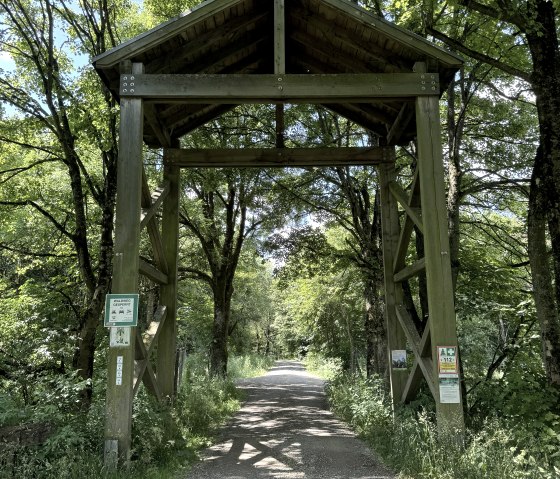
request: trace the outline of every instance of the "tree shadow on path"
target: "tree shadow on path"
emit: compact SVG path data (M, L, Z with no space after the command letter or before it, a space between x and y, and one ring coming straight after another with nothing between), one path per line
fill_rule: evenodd
M353 433L329 411L323 381L307 373L301 363L294 361L277 361L272 369L264 376L240 381L238 386L248 394L245 404L222 432L220 442L203 452L202 462L196 465L186 477L190 479L262 479L266 478L289 479L391 479L396 477L382 466L371 450L355 437Z

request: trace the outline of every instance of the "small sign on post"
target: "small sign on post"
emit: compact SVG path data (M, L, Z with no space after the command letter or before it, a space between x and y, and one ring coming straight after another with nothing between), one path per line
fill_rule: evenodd
M125 347L130 346L130 336L131 327L110 327L110 342L109 346L112 348L117 347Z
M440 402L443 404L460 404L459 366L458 361L457 346L437 346L438 362L438 376Z
M106 294L104 326L109 328L127 326L136 328L138 319L138 310L139 294Z

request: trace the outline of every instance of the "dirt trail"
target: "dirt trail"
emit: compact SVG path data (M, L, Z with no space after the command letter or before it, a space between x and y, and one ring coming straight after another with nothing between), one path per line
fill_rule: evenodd
M323 381L307 373L301 363L293 361L277 361L272 369L264 376L241 381L238 386L247 392L247 400L239 412L222 432L219 444L204 451L202 460L183 479L262 479L266 478L291 479L395 479L394 475L381 465L372 452L342 423L335 418L328 408Z

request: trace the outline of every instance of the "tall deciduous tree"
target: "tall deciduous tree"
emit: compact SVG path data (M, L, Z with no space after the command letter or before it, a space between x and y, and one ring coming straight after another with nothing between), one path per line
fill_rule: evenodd
M61 235L74 251L80 278L85 290L85 297L73 296L72 305L75 315L76 347L72 364L87 384L83 392L83 404L89 404L92 391L91 383L96 335L105 295L110 285L113 242L113 218L116 188L117 144L117 116L114 99L89 72L81 72L72 66L83 55L97 55L120 42L116 29L117 18L125 14L123 3L91 2L86 0L77 5L66 1L36 0L31 1L5 0L0 3L1 47L14 61L15 69L0 76L0 99L14 113L5 120L1 141L20 151L26 161L17 172L5 167L2 175L13 181L34 173L35 169L44 162L55 162L70 193L69 204L59 205L40 192L22 188L12 190L10 196L3 196L1 203L6 208L30 208L51 225L52 231ZM30 136L22 136L20 124ZM93 220L99 227L92 227Z
M541 330L543 357L549 381L560 386L560 202L560 128L558 123L560 116L560 55L557 24L557 8L554 2L543 0L532 0L521 2L494 2L484 3L468 0L458 0L454 7L464 10L469 15L461 15L459 29L455 25L454 32L467 29L478 32L491 30L498 41L490 42L473 35L476 41L466 42L458 41L456 36L444 33L447 6L429 19L427 31L456 50L509 74L529 84L534 94L539 124L539 145L532 172L528 219L528 234L529 254L533 279L533 289ZM547 253L547 231L550 236L552 247L552 256Z

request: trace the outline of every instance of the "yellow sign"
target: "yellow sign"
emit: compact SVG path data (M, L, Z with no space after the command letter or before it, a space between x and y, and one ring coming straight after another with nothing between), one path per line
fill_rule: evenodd
M437 346L438 354L438 371L440 376L458 375L458 363L457 346Z

